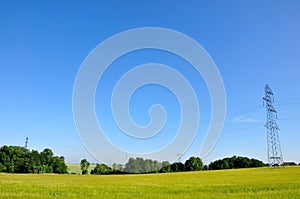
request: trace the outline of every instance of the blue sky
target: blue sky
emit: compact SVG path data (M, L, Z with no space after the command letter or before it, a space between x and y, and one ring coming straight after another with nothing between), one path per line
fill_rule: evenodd
M49 146L55 153L66 157L67 162L78 162L83 158L87 158L92 162L96 161L86 151L77 134L72 113L72 91L77 72L85 57L101 42L111 36L125 30L147 26L170 28L190 36L203 46L215 62L223 78L227 97L227 113L225 125L219 140L213 151L203 160L206 162L227 156L238 155L253 157L266 161L266 146L265 111L262 105L265 84L269 83L275 95L275 106L278 112L282 150L284 160L300 162L300 129L298 125L300 118L300 60L299 56L300 48L300 3L296 1L150 1L108 1L104 2L88 1L0 1L0 110L0 145L23 145L26 137L29 136L29 148L41 150ZM135 95L136 103L131 104L133 120L142 125L147 124L148 119L144 113L152 102L162 101L171 111L171 122L167 128L176 128L176 111L172 112L177 106L169 92L153 86L147 93L140 90ZM161 62L178 68L183 61L166 53L150 50L131 54L117 61L122 65L139 64L151 62ZM199 131L203 132L207 129L209 120L209 95L202 79L193 75L189 68L181 70L200 89L197 93L200 103L201 118ZM185 157L197 154L202 138L200 134L194 146ZM103 94L99 86L96 97L96 107L101 105L98 101ZM117 62L111 70L120 72ZM98 118L105 117L102 112L97 111ZM113 129L110 123L105 123L106 128ZM109 82L104 90L112 86ZM155 99L150 96L160 96Z

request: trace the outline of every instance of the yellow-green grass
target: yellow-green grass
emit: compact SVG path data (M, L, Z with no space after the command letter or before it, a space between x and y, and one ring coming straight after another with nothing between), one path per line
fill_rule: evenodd
M103 176L81 175L28 174L0 174L0 198L100 198L116 198L120 199L127 198L221 198L300 198L300 166L277 168L266 168L244 169L212 171L188 172L178 173L156 174L132 175L111 175Z

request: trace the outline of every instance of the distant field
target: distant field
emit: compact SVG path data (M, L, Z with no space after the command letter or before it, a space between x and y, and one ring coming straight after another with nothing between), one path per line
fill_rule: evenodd
M68 168L68 172L71 174L72 173L81 174L81 169L80 164L66 164ZM90 165L88 171L89 169L89 174L91 170L95 168L94 167L97 165Z
M276 169L266 168L244 169L194 172L159 174L133 175L114 175L102 176L80 175L31 174L0 174L0 198L120 198L118 199L128 198L224 198L300 198L300 166L277 168Z

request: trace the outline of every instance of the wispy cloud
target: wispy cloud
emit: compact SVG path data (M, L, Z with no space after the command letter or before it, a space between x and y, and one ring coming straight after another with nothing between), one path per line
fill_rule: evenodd
M253 118L246 117L240 116L239 117L233 118L232 122L235 123L256 123L261 121Z

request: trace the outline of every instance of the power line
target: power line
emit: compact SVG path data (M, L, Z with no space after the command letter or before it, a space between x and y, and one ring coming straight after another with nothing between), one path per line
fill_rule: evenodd
M300 98L287 98L289 99L278 100L274 103L281 102L294 101L300 101Z
M251 128L258 126L262 125L260 124L262 123L258 123L256 124L251 125L244 127L238 128L226 131L225 131L221 134L226 134L224 135L230 134L234 132L243 130Z
M280 118L277 120L296 120L300 119L300 117L288 117L284 118Z

